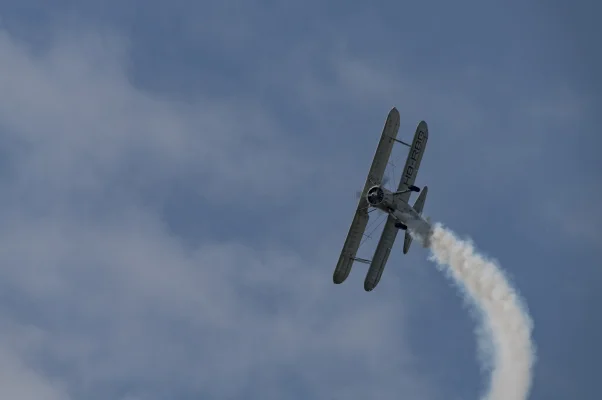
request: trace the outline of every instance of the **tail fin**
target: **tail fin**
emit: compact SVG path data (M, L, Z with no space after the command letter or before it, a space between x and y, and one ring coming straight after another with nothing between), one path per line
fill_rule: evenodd
M421 215L423 210L426 198L428 191L428 187L425 185L413 206L414 210ZM403 254L407 254L413 239L408 230L406 230L404 239Z

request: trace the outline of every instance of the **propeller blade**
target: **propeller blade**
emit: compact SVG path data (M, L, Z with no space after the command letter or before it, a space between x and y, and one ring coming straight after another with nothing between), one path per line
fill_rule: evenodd
M383 186L384 186L390 181L390 177L388 176L384 176L382 180L380 185ZM355 197L358 199L361 197L362 192L360 191L356 191ZM372 182L373 185L376 185L376 183Z

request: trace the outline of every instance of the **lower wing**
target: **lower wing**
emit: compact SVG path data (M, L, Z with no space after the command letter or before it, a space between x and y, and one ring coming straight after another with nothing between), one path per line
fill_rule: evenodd
M389 215L373 257L371 264L364 281L364 288L367 292L373 290L379 282L394 244L397 235L398 229L395 225L397 221L393 216Z

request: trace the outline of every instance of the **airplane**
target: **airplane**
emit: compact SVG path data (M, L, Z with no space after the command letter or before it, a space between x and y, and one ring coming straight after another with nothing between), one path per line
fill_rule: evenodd
M428 190L426 185L422 190L414 185L428 138L428 127L425 121L421 121L418 125L411 144L397 139L400 122L400 114L394 106L389 113L370 169L342 250L333 275L333 283L342 284L347 278L355 261L370 265L364 281L364 290L368 292L373 290L380 280L399 230L405 230L403 253L407 254L414 237L412 231L425 247L429 247L429 240L432 230L430 219L421 217ZM369 213L375 210L388 214L386 222L372 260L368 260L356 257L369 219ZM394 143L399 143L410 148L397 190L393 192L386 189L383 183L384 174ZM421 192L413 206L408 203L412 192Z

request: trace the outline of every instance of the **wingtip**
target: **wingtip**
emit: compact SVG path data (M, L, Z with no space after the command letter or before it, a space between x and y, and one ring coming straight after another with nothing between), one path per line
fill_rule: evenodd
M334 271L336 272L333 275L333 283L338 285L344 282L348 276L349 275L338 271Z
M378 282L371 282L371 281L367 279L365 280L364 281L364 289L366 292L370 292L377 286Z

